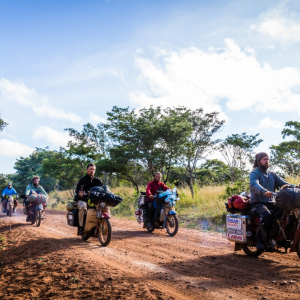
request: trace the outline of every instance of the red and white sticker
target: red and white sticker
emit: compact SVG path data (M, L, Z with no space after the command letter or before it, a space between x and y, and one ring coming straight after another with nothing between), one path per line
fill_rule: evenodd
M227 233L227 238L232 240L239 241L243 242L244 241L243 239L243 235L242 235Z
M241 229L241 220L236 218L227 217L227 228L237 229Z

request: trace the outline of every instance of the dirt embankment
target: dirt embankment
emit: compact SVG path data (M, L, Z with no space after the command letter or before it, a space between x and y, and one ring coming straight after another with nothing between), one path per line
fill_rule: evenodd
M179 228L178 234L174 237L169 237L164 230L157 230L151 234L146 232L135 222L112 218L113 234L111 243L106 247L102 247L96 238L90 238L87 242L76 236L76 228L67 226L65 212L47 210L47 220L43 220L40 227L26 223L25 216L18 212L10 218L0 214L0 299L299 299L300 285L300 261L296 254L266 253L258 258L251 258L240 252L234 253L232 244L219 234L211 234L198 231Z

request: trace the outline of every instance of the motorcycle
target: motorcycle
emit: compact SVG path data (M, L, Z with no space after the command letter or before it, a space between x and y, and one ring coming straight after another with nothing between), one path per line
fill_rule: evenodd
M13 212L15 212L14 203L14 202L17 197L14 195L4 195L5 198L2 203L2 211L4 214L5 212L7 216L11 217Z
M275 212L273 223L271 227L272 235L277 244L275 248L267 246L265 250L258 250L256 247L257 242L256 233L262 224L259 217L253 216L250 210L250 206L246 199L235 194L233 197L228 199L228 203L225 203L228 213L226 217L226 227L227 239L235 243L235 251L243 250L249 256L257 257L265 251L271 252L274 251L280 252L279 249L283 248L287 254L288 248L290 253L297 252L298 257L300 258L300 209L296 209L285 214L280 213L276 216ZM235 208L234 205L230 205L229 199L235 198L241 209ZM277 193L272 194L276 197Z
M177 192L176 187L172 190L174 191L168 190L164 192L160 191L154 196L153 202L155 210L154 219L154 226L150 227L148 219L148 212L146 200L147 197L145 192L141 192L141 194L139 198L138 207L135 213L137 220L139 224L143 223L143 228L146 228L147 232L152 232L156 229L162 229L166 228L167 233L171 236L175 236L177 234L179 226L177 214L174 208L176 203L179 199Z
M41 224L42 216L42 211L45 209L48 197L44 195L35 193L31 193L33 194L30 194L27 201L28 201L28 212L26 220L26 222L30 222L33 226L34 222L38 228ZM26 216L25 202L26 196L20 191L19 191L21 194L20 198L24 198L23 207L23 212Z
M81 236L83 240L87 240L91 237L98 237L99 241L102 246L106 246L110 243L112 234L112 226L110 221L111 215L110 211L109 206L115 206L119 204L123 199L110 193L109 189L105 186L92 188L88 193L84 193L80 200L87 202L87 211L85 216L84 227L84 232ZM77 231L77 235L80 236L79 228L79 224L77 202L72 202L66 208L70 210L67 214L67 221L68 225L78 227ZM75 197L76 201L79 199Z
M35 222L37 227L39 227L41 224L42 215L42 211L44 208L42 203L39 203L35 202L33 203L29 203L28 208L28 218L27 220L33 225Z

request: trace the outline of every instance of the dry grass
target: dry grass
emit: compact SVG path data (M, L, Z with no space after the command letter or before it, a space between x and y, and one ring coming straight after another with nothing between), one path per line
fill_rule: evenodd
M285 181L291 184L293 184L298 185L300 182L300 176L293 177L291 176L287 176L285 179Z

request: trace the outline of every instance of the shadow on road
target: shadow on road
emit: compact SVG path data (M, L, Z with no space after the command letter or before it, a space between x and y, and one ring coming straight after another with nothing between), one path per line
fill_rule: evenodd
M244 255L232 254L225 254L227 255L207 256L203 256L192 260L178 261L178 258L171 263L164 264L163 267L169 270L182 275L183 276L188 275L189 277L200 278L206 277L210 287L217 289L228 288L229 285L236 289L241 286L254 285L259 282L269 284L274 281L279 282L289 279L300 280L299 267L297 266L292 266L288 263L284 264L279 263L270 259L255 258Z

